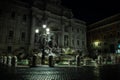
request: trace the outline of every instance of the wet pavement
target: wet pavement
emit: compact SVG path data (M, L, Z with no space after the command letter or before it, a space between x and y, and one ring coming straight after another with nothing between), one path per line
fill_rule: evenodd
M120 64L115 64L117 65L106 65L99 67L99 76L100 80L120 80Z
M10 68L9 69L7 68L6 70L5 66L3 69L3 66L0 72L2 73L1 76L2 80L96 80L96 75L94 73L94 69L96 68L88 66L87 66L85 67L34 67L28 68L30 67L24 67Z
M36 67L23 67L11 68L11 67L9 68L4 66L0 67L0 73L1 77L0 75L1 80L119 80L120 66L118 65L108 65L106 66L102 66L95 68L97 67L92 66L88 66L74 67L46 67L42 66Z

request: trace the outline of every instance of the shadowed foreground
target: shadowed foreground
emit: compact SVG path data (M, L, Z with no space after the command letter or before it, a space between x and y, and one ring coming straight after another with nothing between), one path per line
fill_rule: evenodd
M119 78L120 70L120 66L118 65L102 65L104 66L100 66L96 68L97 67L89 66L73 67L46 67L42 66L36 67L23 67L11 68L3 66L5 67L0 67L0 70L1 80L119 80L120 76Z
M0 71L2 80L9 80L7 79L12 80L98 80L95 78L97 78L94 72L94 67L87 66L85 67L78 67L80 68L74 67L52 67L54 68L46 67L36 67L32 68L26 67L17 67L16 69L12 68L6 69L5 67L3 68L2 66Z

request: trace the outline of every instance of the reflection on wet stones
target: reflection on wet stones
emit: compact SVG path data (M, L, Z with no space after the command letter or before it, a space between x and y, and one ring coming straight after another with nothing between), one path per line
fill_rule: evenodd
M5 73L5 77L6 76L10 74L15 74L13 75L9 75L12 77L9 77L9 80L91 80L89 79L93 80L96 80L96 77L94 73L94 67L78 67L80 68L74 67L53 67L55 68L44 67L28 68L19 67L19 68L17 67L13 73L12 69L11 72L6 75ZM5 80L4 78L3 80Z

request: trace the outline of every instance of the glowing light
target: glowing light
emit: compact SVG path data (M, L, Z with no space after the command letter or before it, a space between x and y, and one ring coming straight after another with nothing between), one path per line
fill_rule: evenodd
M96 47L98 46L100 42L99 41L95 41L94 44Z
M50 34L50 32L46 32L46 34Z
M44 23L43 26L43 28L46 28L47 27Z
M37 29L36 28L35 33L39 33L39 29Z
M118 48L120 48L120 44L119 43Z
M47 28L46 31L49 32L50 30L51 29Z

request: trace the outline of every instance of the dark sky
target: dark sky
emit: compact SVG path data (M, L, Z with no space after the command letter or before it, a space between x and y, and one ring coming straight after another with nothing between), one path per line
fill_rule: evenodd
M87 24L90 24L102 19L110 16L120 12L120 3L116 0L110 0L112 1L108 0L62 0L62 5L63 5L68 8L71 9L72 9L74 16L77 18L87 22Z

